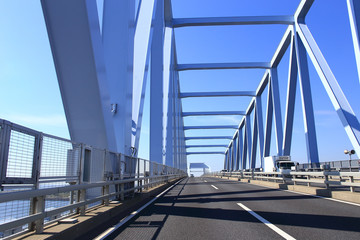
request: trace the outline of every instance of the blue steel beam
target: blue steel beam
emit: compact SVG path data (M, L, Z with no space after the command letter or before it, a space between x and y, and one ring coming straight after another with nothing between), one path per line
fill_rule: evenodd
M358 73L359 79L360 81L360 44L359 40L360 30L360 2L356 0L347 0L347 4L351 29L353 42L355 55L356 59Z
M203 136L199 137L185 137L185 140L198 140L213 139L232 139L232 137L224 136Z
M154 8L155 14L155 18L153 21L153 40L151 46L151 55L150 88L150 145L149 156L151 162L163 163L163 102L163 89L164 49L164 1L157 1Z
M201 148L205 147L203 148L212 147L229 147L226 145L188 145L184 148Z
M340 87L336 79L326 61L307 26L304 24L297 24L296 30L308 54L322 82L339 117L352 144L356 152L360 154L360 126L359 122L357 118Z
M109 85L109 90L111 97L111 103L117 105L116 110L112 115L113 122L118 152L131 155L130 147L132 146L132 136L131 132L132 126L132 119L128 116L132 115L133 99L142 94L137 92L133 97L133 73L134 51L127 51L134 48L135 27L130 23L133 23L135 15L135 4L130 1L117 1L112 0L104 2L103 15L102 38L106 68L107 81Z
M221 125L215 126L215 125L213 126L184 126L184 130L190 130L207 129L236 129L239 127L235 125Z
M226 97L243 96L247 96L251 97L256 96L256 92L252 91L236 91L238 92L233 91L231 92L194 92L184 93L180 93L180 98L199 97Z
M247 114L243 111L216 111L212 112L183 112L182 115L183 117L192 116L205 116L222 115L243 115Z
M148 72L150 56L150 48L152 44L153 26L153 19L155 16L154 6L155 4L154 0L150 0L146 1L142 1L139 5L138 13L136 23L135 37L133 38L134 46L133 77L132 117L133 123L133 128L132 145L138 150L141 131L145 94ZM126 48L123 52L127 52Z
M226 153L222 152L186 152L186 155L193 155L197 154L195 155L204 154L219 154L223 155Z
M172 20L172 26L175 28L181 27L200 26L214 26L237 25L258 25L275 24L290 25L294 23L294 16L290 15L283 15L281 16L250 16L228 17L218 17L196 18L176 18Z
M314 2L314 0L302 0L298 6L298 7L295 12L294 17L296 22L299 22L304 23L305 19L306 16L311 7Z
M275 127L276 136L277 154L278 156L282 156L282 148L283 130L282 123L281 110L280 97L278 81L278 77L277 70L276 68L272 68L270 71L270 75L271 79L270 83L272 92L271 92L273 104L274 113Z
M105 60L103 56L103 49L96 2L92 1L52 0L42 0L41 3L56 71L61 95L70 135L71 139L77 142L81 142L104 149L118 152L115 138L111 108L111 100L107 81Z
M300 88L302 103L304 124L307 153L308 162L315 163L319 162L316 133L314 113L313 109L311 89L309 72L308 67L307 57L305 48L298 36L296 33L294 39L295 43L295 47L298 67L299 76Z
M296 52L294 38L292 36L290 52L289 67L288 78L287 97L285 115L284 131L283 146L282 145L284 155L290 155L292 138L293 127L294 115L295 104L296 94L297 76L298 72L296 56Z
M226 69L267 69L271 68L271 66L269 62L241 62L237 63L206 63L186 64L178 64L177 66L177 70L179 71L192 70L205 70Z

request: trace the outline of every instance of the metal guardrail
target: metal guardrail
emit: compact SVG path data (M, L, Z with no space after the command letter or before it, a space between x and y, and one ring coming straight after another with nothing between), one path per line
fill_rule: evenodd
M136 192L141 192L143 188L171 178L187 175L183 170L147 160L110 151L106 149L102 149L47 134L4 120L0 118L0 238L11 236L21 231L34 230L41 232L43 224L72 214L75 210L84 209L86 205L92 206L101 204L113 198Z
M186 176L183 174L172 174L168 175L163 175L148 177L133 178L129 179L93 183L72 185L62 187L32 190L4 193L0 194L0 203L30 199L33 203L33 213L28 216L17 219L6 223L0 224L0 233L27 224L29 225L29 230L34 230L38 233L43 232L44 223L46 218L69 211L75 211L81 215L85 215L85 211L90 204L101 201L102 204L109 205L110 199L114 198L124 200L124 196L126 193L133 192L138 189L142 190L159 184L166 183L171 180L180 178ZM69 192L74 196L76 191L77 197L75 201L59 208L48 210L45 209L45 200L47 196ZM91 189L102 187L101 195L91 199L86 199L86 192ZM138 183L138 185L131 188L125 189L125 183ZM114 186L116 190L114 192L110 192L110 186Z
M327 189L331 185L340 186L344 186L349 187L350 192L354 192L354 187L360 187L360 172L344 172L334 171L312 172L291 172L285 175L279 172L250 172L238 171L234 172L213 173L212 176L223 177L232 177L240 179L248 179L268 181L281 181L284 183L291 183L295 184L302 183L307 183L307 186L311 187L311 183L324 184Z

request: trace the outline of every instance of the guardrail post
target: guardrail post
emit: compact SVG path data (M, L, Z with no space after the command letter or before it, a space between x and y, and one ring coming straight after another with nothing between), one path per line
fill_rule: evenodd
M109 185L104 185L106 186L103 186L102 190L103 196L108 195L109 193ZM107 198L103 200L103 204L106 206L110 205L109 204L109 197L107 197Z
M40 197L36 197L32 198L31 202L32 210L32 214L43 213L44 213L45 209L45 197L43 196L38 196ZM30 230L35 230L36 233L41 233L43 232L44 222L44 218L41 218L31 223L29 227Z
M121 183L120 187L121 185L120 190L120 200L123 201L124 201L124 189L125 191L124 183Z
M308 174L307 179L309 181L310 181L310 176ZM310 187L310 183L311 182L307 182L307 186Z
M85 202L86 200L86 189L80 189L82 190L78 190L78 202ZM84 205L78 208L78 212L81 216L85 215L85 213L86 205Z
M328 190L329 187L329 182L328 184L329 178L329 177L327 173L325 171L324 173L325 179L324 183L325 181L325 185Z
M350 183L353 183L354 181L354 177L352 176L348 177L350 178ZM354 187L352 186L350 186L350 191L353 192L354 192Z

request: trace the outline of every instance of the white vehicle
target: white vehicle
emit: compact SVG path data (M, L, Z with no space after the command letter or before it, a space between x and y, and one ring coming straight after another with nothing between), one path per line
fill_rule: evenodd
M279 172L283 174L284 175L288 175L291 171L296 169L296 167L298 164L297 162L291 161L291 157L289 156L270 156L268 157L264 157L264 167L263 171L266 172Z

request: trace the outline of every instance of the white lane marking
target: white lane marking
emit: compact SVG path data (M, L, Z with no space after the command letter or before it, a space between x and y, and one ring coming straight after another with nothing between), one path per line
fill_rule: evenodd
M213 188L218 189L216 186L212 185L211 185Z
M237 203L237 205L238 205L242 208L248 212L256 218L263 223L268 227L270 228L278 234L284 238L288 240L297 240L291 236L276 226L271 223L270 222L259 215L244 205L240 203Z
M249 184L257 186L266 188L273 189L281 191L289 192L301 195L311 196L315 198L319 198L332 201L338 202L346 204L360 207L360 204L349 202L332 198L331 198L320 196L315 195L306 193L299 192L288 190L275 188L267 186L257 185L258 184L247 183Z
M94 239L95 240L105 240L108 236L126 223L139 213L144 209L155 201L164 194L170 189L179 183L179 182L183 180L181 179L173 185L169 187L147 203L137 210L133 212L128 216L122 220L116 225L110 228Z
M205 179L204 182L207 182Z

